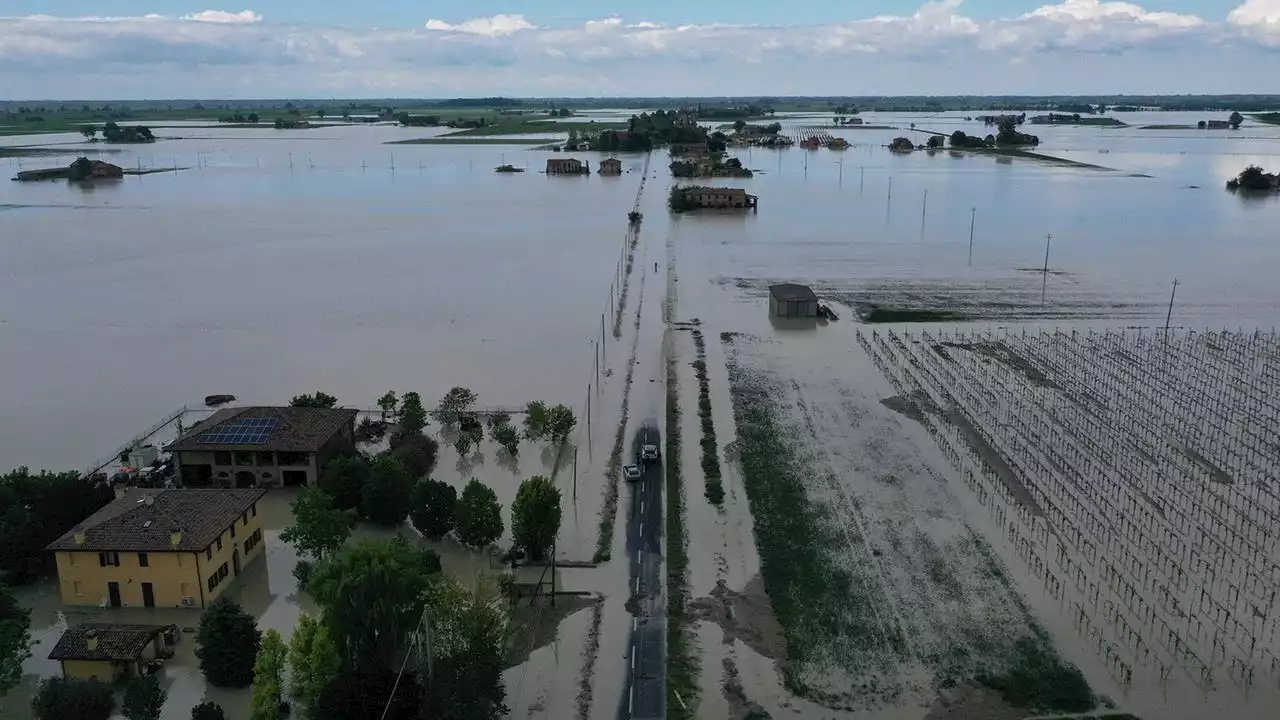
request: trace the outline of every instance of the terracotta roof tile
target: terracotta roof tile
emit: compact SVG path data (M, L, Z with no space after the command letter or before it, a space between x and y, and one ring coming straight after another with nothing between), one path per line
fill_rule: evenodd
M162 552L196 552L204 550L267 491L258 489L168 489L164 490L134 490L115 500L46 547L50 550ZM76 532L84 532L86 543L77 546L75 539ZM183 533L177 545L173 545L171 535L175 529Z
M48 657L53 660L135 660L152 640L170 626L99 623L84 623L67 628ZM96 632L98 644L91 652L87 646L87 639L90 631Z

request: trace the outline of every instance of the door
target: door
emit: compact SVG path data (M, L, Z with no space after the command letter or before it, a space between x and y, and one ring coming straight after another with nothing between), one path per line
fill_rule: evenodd
M238 551L238 547L237 549L233 550L233 567L235 576L238 576L240 569L240 560Z
M110 606L118 608L122 606L121 599L119 582L108 582L108 589Z
M144 606L148 608L155 608L155 602L153 588L153 584L149 582L143 582L141 585Z

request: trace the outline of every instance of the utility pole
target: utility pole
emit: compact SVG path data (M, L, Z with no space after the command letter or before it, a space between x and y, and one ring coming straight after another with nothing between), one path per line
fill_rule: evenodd
M974 236L974 231L976 216L976 206L971 207L971 221L969 237L969 246L968 263L970 267L972 264L972 255Z
M590 383L588 387L587 404L587 430L589 453L589 460L592 456L591 445L591 387ZM576 496L576 449L575 451L575 498Z
M1176 294L1176 289L1179 283L1179 281L1175 278L1172 284L1172 288L1164 331L1164 341L1167 343L1172 311Z
M892 194L892 177L890 176L888 180L888 192L886 206L886 222L889 218L891 204Z
M863 192L865 176L865 166L860 166L860 175L859 194L861 195Z
M921 241L924 240L926 220L927 204L928 191L925 189L923 197L920 236Z
M573 497L576 502L577 495L577 475L578 453L578 448L575 444L574 451L573 478ZM590 393L588 396L588 405L590 402Z
M1049 234L1046 237L1046 247L1044 265L1042 273L1042 295L1041 304L1045 304L1045 300L1047 285L1047 279L1050 247L1052 236L1053 235Z

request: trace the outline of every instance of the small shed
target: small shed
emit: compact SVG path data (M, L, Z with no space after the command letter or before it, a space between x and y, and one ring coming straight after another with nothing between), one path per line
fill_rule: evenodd
M137 677L142 674L147 663L170 655L169 650L177 636L176 626L100 623L84 623L70 627L65 631L48 657L61 663L64 678L94 679L104 682L113 682L119 679Z
M785 283L770 285L770 312L773 317L818 317L818 299L814 292L807 286L798 284Z

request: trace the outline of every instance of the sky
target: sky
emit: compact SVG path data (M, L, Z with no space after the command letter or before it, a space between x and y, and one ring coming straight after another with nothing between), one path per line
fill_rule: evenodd
M542 96L1267 93L1280 94L1280 0L931 0L806 0L798 5L750 0L650 0L645 3L489 0L445 1L235 0L93 0L0 0L0 99L251 98Z

